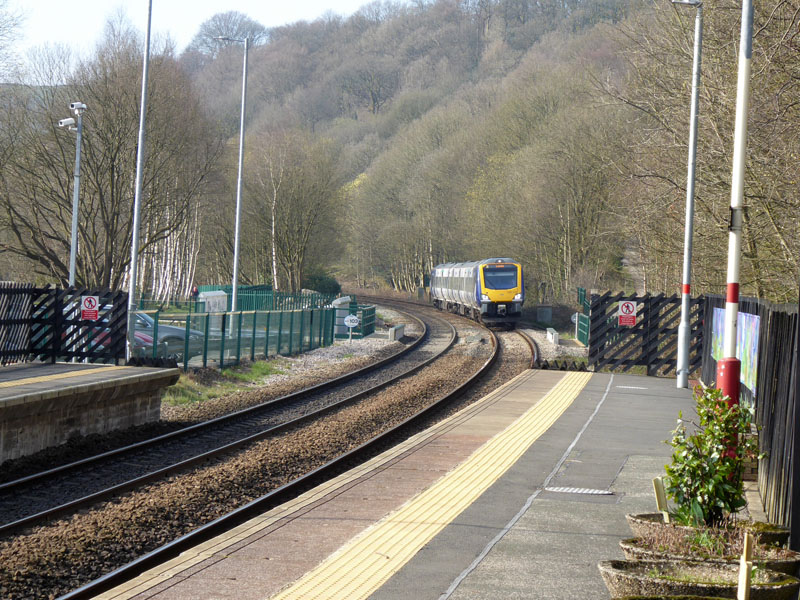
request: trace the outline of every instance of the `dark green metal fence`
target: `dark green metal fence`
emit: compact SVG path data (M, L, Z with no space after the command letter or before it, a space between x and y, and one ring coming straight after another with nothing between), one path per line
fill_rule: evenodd
M352 335L353 340L365 337L374 333L376 321L376 307L373 305L359 305L352 301L349 305L343 305L336 308L335 325L334 331L336 339L341 339L348 338ZM345 325L345 317L351 314L356 315L359 319L359 325L351 329Z
M334 342L335 308L316 308L303 310L265 311L244 311L219 313L165 314L158 311L136 311L137 331L156 341L142 350L142 356L156 358L173 358L186 370L190 367L224 366L238 363L243 359L251 360L278 355L291 355L330 345Z
M298 294L262 289L258 286L240 286L237 301L237 309L241 311L292 310L318 308L328 305L336 298L335 294L308 293ZM198 298L175 297L165 300L160 300L141 298L137 303L139 310L155 311L154 310L175 312L202 313L206 312L205 302ZM227 311L231 312L231 285L221 286L199 286L199 292L214 291L224 291L227 295Z

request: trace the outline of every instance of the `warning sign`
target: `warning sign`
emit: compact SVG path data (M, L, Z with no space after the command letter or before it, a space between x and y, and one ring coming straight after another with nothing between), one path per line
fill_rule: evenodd
M631 327L636 325L636 303L632 301L620 301L618 308L618 325Z
M81 320L87 320L96 321L98 318L98 314L99 296L81 296Z

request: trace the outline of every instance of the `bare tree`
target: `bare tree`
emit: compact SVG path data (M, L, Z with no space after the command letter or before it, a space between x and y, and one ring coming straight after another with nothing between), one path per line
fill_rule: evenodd
M260 190L258 203L261 222L265 222L264 233L268 232L271 239L273 287L282 289L282 281L292 293L300 291L304 273L310 263L329 262L321 259L332 238L336 237L336 200L340 197L342 180L337 163L337 151L330 141L315 140L303 132L293 131L264 136L258 144L263 148L252 167L256 175L256 188Z
M27 87L24 108L14 115L21 126L16 151L5 166L6 193L0 196L1 224L8 235L2 249L29 260L37 273L66 282L70 242L71 192L76 140L68 131L57 128L56 121L65 116L69 102L79 100L88 105L84 118L76 282L118 289L124 283L129 264L141 65L140 40L122 21L108 24L105 43L99 46L96 57L78 64L65 86ZM139 285L162 294L185 289L191 284L193 260L183 261L187 248L197 247L197 240L188 235L197 228L186 224L198 218L197 203L202 197L200 184L208 173L220 147L213 128L207 126L189 85L180 85L182 76L172 56L155 53L152 60L147 139L148 145L143 184L141 252L147 259ZM44 63L52 67L58 60Z

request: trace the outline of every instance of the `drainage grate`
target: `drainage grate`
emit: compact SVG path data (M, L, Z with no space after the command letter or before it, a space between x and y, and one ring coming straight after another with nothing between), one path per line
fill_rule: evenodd
M583 488L554 487L547 487L544 491L551 492L578 494L595 495L613 495L613 492L606 490Z

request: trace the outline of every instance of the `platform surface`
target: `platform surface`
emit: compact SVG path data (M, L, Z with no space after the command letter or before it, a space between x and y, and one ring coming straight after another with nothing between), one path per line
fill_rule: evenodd
M364 464L126 583L97 597L117 599L332 599L417 600L524 598L559 599L609 598L596 565L602 559L623 558L617 542L631 535L624 516L628 512L653 512L652 478L662 473L671 453L667 441L679 413L692 414L694 405L690 391L676 388L675 380L623 375L528 371L470 407Z
M179 369L151 368L97 364L56 362L58 363L26 363L0 367L0 409L24 402L74 393L77 387L81 392L110 387L123 383L132 383L166 375L179 376Z

